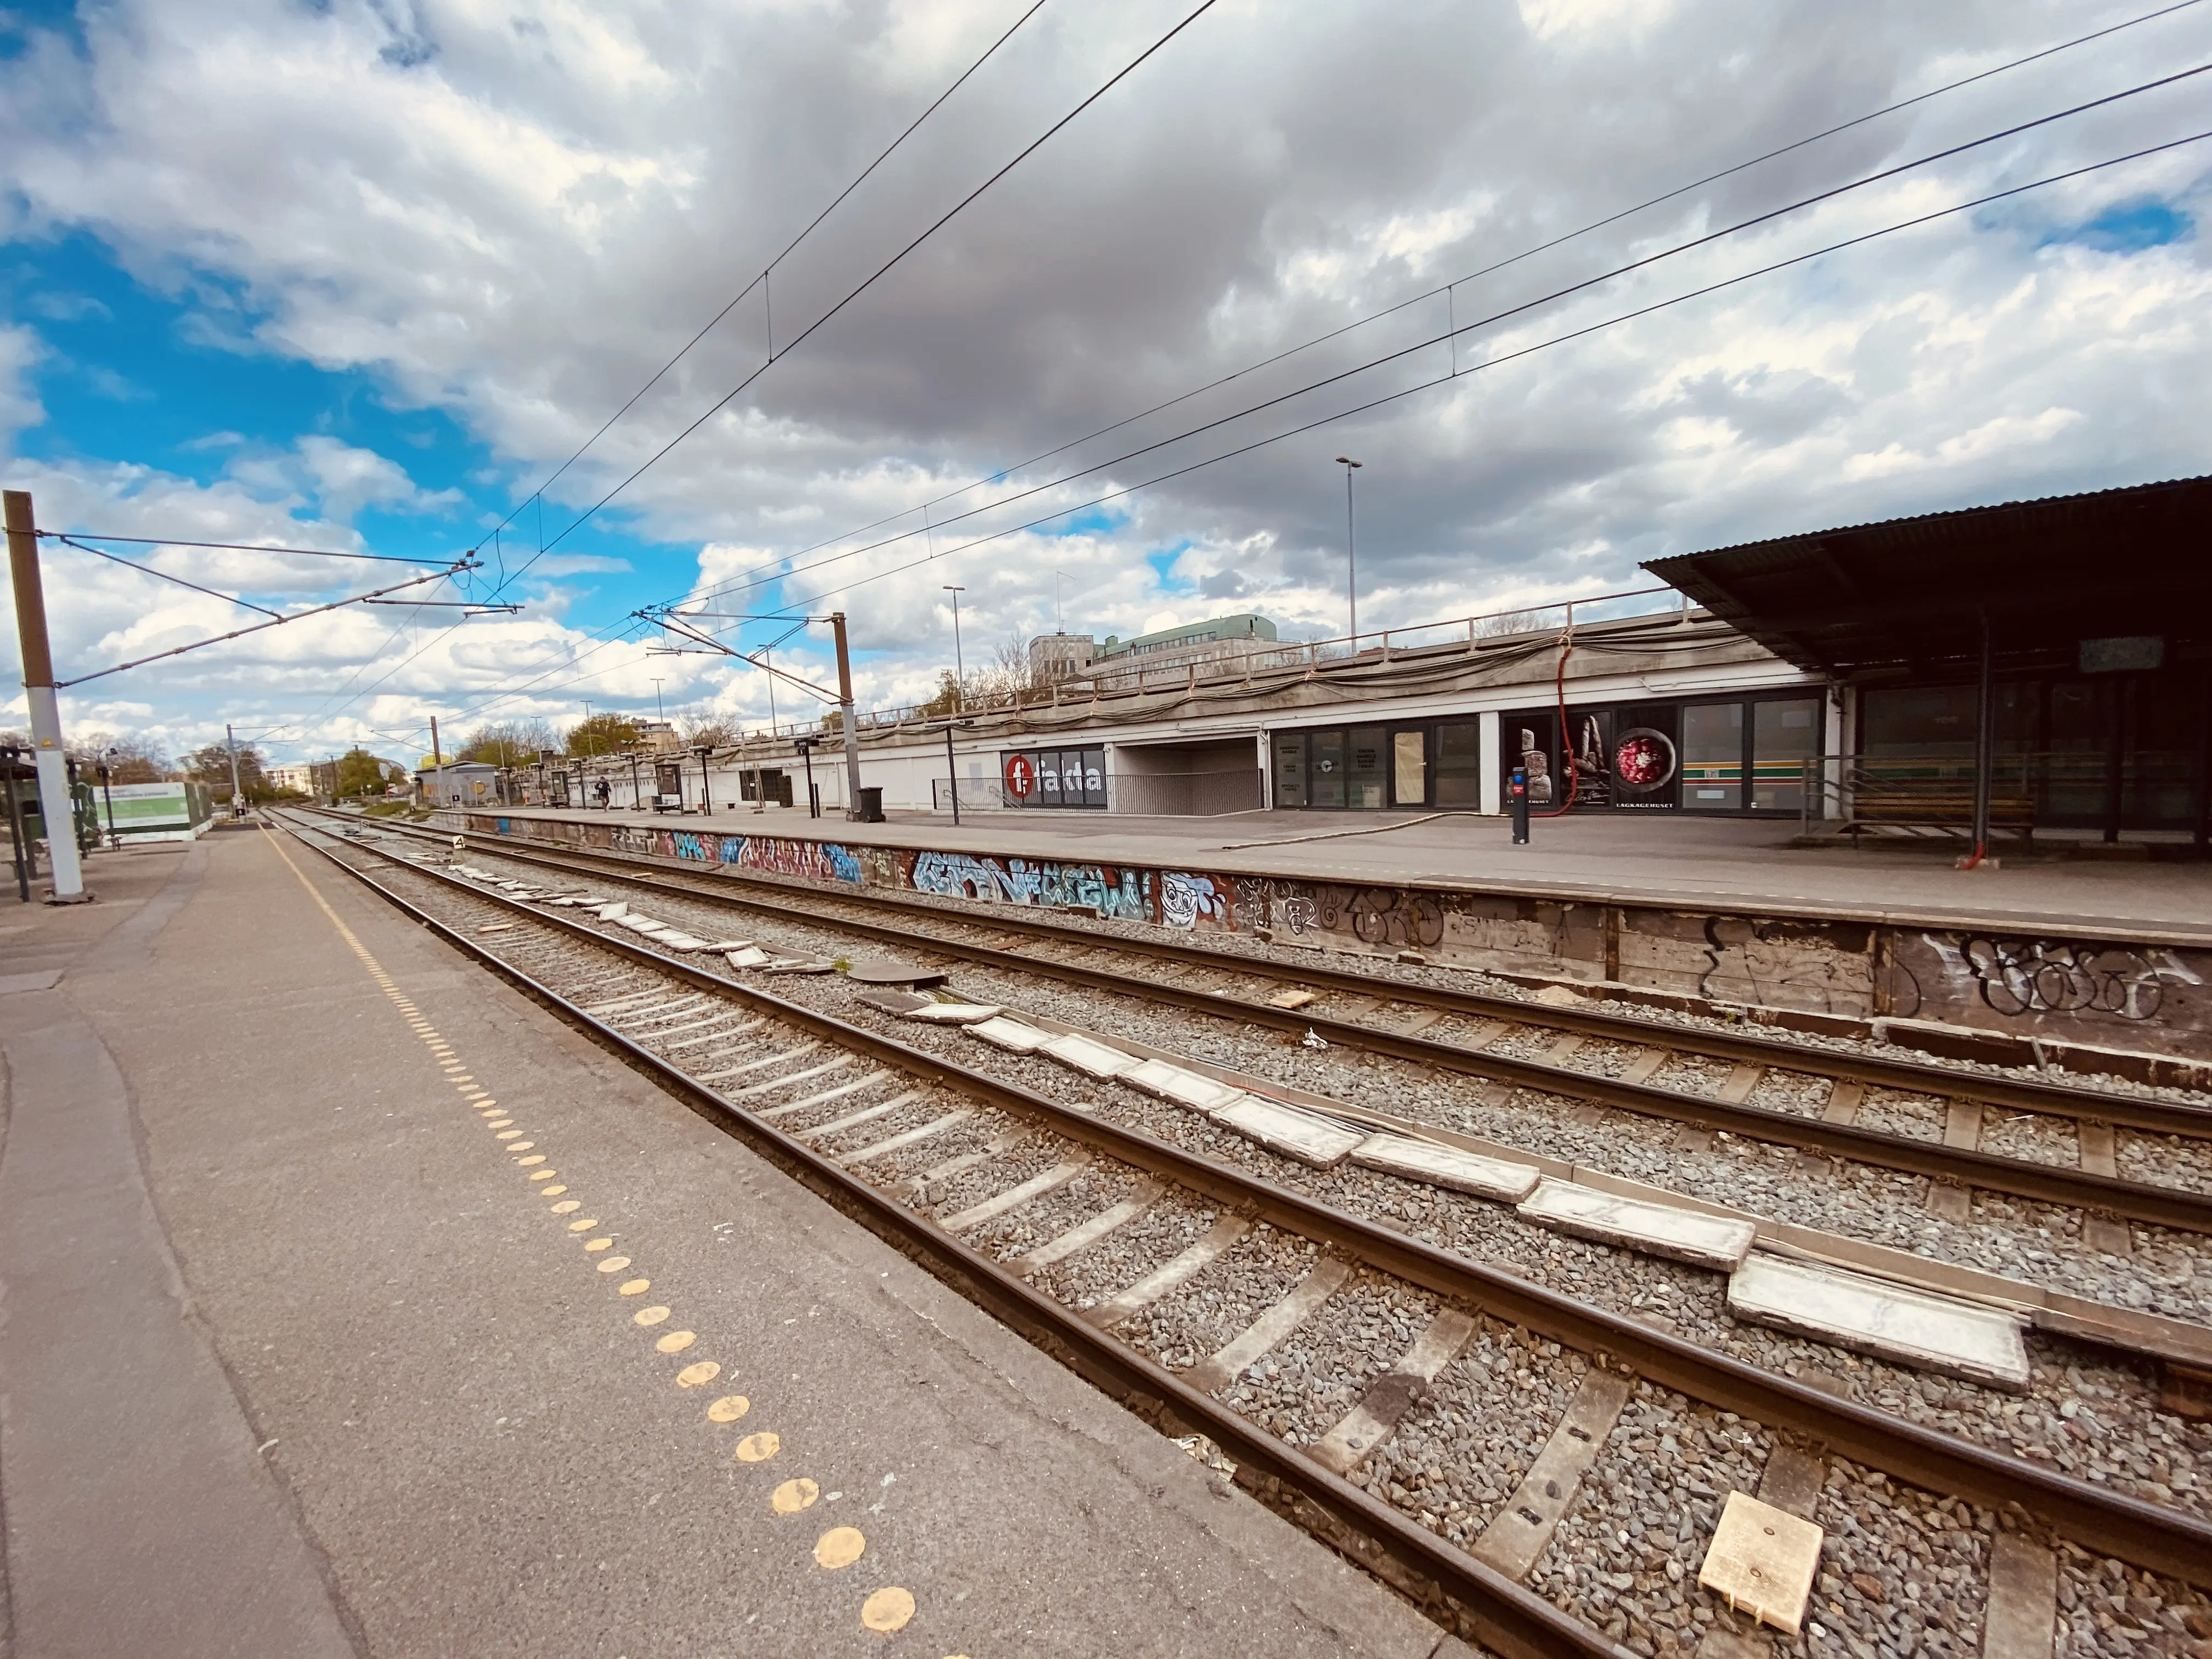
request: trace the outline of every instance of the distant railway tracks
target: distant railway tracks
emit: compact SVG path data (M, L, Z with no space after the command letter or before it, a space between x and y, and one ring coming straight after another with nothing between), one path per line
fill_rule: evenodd
M1917 1642L1972 1652L1991 1598L2014 1594L1990 1562L2014 1547L2051 1550L2057 1583L2135 1570L2127 1595L2179 1608L2212 1577L2212 1535L2185 1446L2161 1463L2172 1503L2115 1490L2127 1466L2085 1464L2083 1478L1998 1445L1989 1425L2019 1421L2022 1399L1953 1378L1923 1378L1791 1337L1778 1352L1929 1390L1952 1420L1921 1420L1838 1395L1833 1374L1808 1361L1799 1379L1674 1334L1674 1320L1628 1310L1653 1296L1688 1324L1717 1276L1707 1269L1537 1230L1480 1184L1495 1174L1471 1153L1456 1185L1436 1176L1435 1159L1468 1138L1377 1130L1387 1114L1352 1109L1303 1089L1236 1088L1231 1070L1008 1004L996 1045L905 999L828 975L779 980L787 995L701 964L733 901L798 933L861 937L974 967L976 977L1131 996L1127 975L855 920L797 895L730 895L726 884L605 869L529 851L507 889L426 862L341 842L294 818L293 831L386 898L617 1050L1000 1317L1176 1434L1204 1435L1242 1483L1404 1589L1444 1623L1501 1652L1660 1651L1694 1641L1717 1615L1695 1580L1723 1497L1735 1488L1821 1521L1851 1571L1822 1577L1809 1617L1877 1649L1895 1644L1909 1609ZM2078 1355L2073 1366L2116 1423L2158 1422L2142 1388ZM1248 994L1149 985L1152 1003L1260 1025ZM654 893L669 927L595 915L576 901ZM1297 1010L1295 1030L1389 1038L1390 1031ZM1444 1069L1564 1092L1556 1059L1536 1073ZM1540 1273L1499 1267L1500 1249L1531 1237L1547 1242ZM1361 1146L1329 1161L1299 1137L1332 1132ZM1397 1051L1346 1036L1345 1047L1428 1065L1427 1047ZM1612 1277L1606 1297L1561 1290L1600 1267ZM1549 1022L1588 1010L1529 1009L1558 1036L1595 1036ZM2039 1380L2026 1395L2039 1422L2051 1397Z

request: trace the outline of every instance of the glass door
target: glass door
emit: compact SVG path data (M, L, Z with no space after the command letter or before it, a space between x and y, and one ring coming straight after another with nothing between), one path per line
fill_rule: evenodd
M1310 734L1312 764L1310 805L1320 808L1342 808L1346 804L1345 734L1341 730L1316 732Z
M1427 733L1424 728L1393 732L1391 757L1393 805L1419 807L1427 805Z
M1307 805L1306 770L1307 738L1304 733L1278 733L1271 740L1273 776L1273 805L1279 809L1303 808Z
M1345 805L1354 809L1378 810L1385 805L1387 778L1383 727L1378 726L1352 727L1349 733Z
M1480 758L1477 723L1472 720L1441 722L1437 728L1434 804L1437 806L1479 810L1481 803Z
M1797 812L1802 811L1804 763L1821 755L1820 699L1815 698L1759 701L1753 707L1753 763L1751 805L1753 810Z
M1681 711L1682 808L1688 811L1735 811L1743 807L1744 706L1741 702L1686 705Z

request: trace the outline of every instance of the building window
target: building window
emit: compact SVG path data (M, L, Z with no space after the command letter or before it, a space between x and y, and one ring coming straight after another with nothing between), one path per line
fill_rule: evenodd
M1437 807L1476 808L1480 807L1481 776L1477 723L1471 720L1440 722L1437 728L1434 802Z
M1742 808L1743 705L1740 702L1689 705L1681 711L1682 803L1686 810L1734 812Z
M1762 701L1753 704L1753 763L1751 805L1753 810L1800 811L1804 803L1804 763L1821 754L1820 700L1814 698Z

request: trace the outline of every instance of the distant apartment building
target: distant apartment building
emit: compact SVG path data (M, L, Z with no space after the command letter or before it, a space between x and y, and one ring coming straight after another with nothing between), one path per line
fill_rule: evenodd
M1028 645L1028 663L1033 683L1061 682L1088 672L1097 654L1094 635L1057 632L1034 637Z
M264 776L271 786L276 789L295 791L306 794L316 793L313 763L300 763L264 768Z
M684 746L675 723L667 720L639 719L632 722L638 732L641 747L649 753L679 753Z
M1138 673L1203 665L1210 671L1234 659L1273 649L1279 641L1276 627L1267 617L1253 613L1244 613L1183 624L1123 640L1109 635L1098 651L1087 676L1104 684Z

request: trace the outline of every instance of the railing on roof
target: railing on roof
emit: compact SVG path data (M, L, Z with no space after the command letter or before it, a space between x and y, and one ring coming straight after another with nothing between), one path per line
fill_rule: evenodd
M1090 674L1007 691L969 690L957 713L965 717L1091 704L1109 699L1249 681L1256 674L1285 670L1316 671L1358 665L1362 659L1389 664L1409 655L1474 650L1529 636L1562 633L1579 625L1674 613L1687 621L1691 602L1674 588L1664 585L1520 606L1459 618L1304 641L1254 641L1256 648L1221 653L1205 661L1148 666L1139 663L1094 667ZM942 723L948 712L935 701L860 712L855 728L863 733ZM787 723L748 733L746 743L836 732L838 718L833 711L816 721ZM1635 602L1663 597L1664 601L1635 609Z

